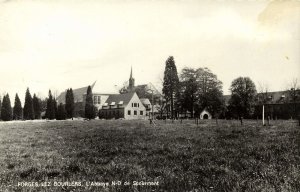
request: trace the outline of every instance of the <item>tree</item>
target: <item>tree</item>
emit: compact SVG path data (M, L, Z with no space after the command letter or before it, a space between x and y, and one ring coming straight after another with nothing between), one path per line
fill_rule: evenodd
M41 101L40 100L36 95L35 93L32 100L33 101L34 115L34 119L40 119L41 117L41 103L40 105Z
M208 91L206 95L207 109L212 115L214 117L217 119L221 114L221 113L225 111L225 103L223 95L223 92L217 88L213 88Z
M230 108L234 109L233 110L233 113L239 117L240 118L242 117L247 118L251 117L253 113L255 101L256 92L256 88L255 85L252 80L248 77L240 77L232 81L231 87L230 89L231 93L231 97L229 101Z
M51 119L49 120L55 119L55 114L56 116L55 111L54 103L53 99L54 100L50 89L49 91L47 101L46 115L45 113L46 118Z
M87 90L86 98L85 107L85 117L89 119L94 119L95 117L95 108L93 104L92 91L91 86L89 86Z
M180 76L180 97L181 103L180 101L182 112L184 111L186 112L187 110L191 112L191 116L193 119L194 115L194 112L195 104L197 100L197 94L196 94L198 90L198 84L196 78L196 70L192 68L184 68L181 73Z
M1 117L3 121L8 121L12 120L12 109L10 99L8 94L6 94L3 98L3 100L1 108Z
M26 120L33 120L34 118L34 111L32 99L29 89L30 88L27 88L25 96L25 102L23 112L23 118Z
M18 94L16 94L15 99L13 110L13 119L16 120L22 119L22 109L21 102L19 98Z
M72 118L73 120L74 114L74 110L75 106L74 101L74 97L72 88L71 88L67 90L66 93L66 103L65 107L66 113L67 118Z
M53 97L52 102L53 109L54 113L54 118L57 119L57 110L58 110L57 106L57 102L55 97Z
M170 102L171 112L171 119L174 119L174 98L176 94L177 96L179 89L178 91L179 80L177 72L177 70L173 56L171 56L166 60L166 64L164 73L163 90L162 90L164 95L167 102Z
M61 103L60 103L57 110L57 118L55 119L60 120L65 120L66 118L66 113L64 105Z
M2 106L1 95L0 97L0 120L1 118L1 110Z
M211 72L208 68L200 68L196 69L190 68L184 68L180 75L181 94L182 106L185 112L187 110L191 112L192 116L194 115L198 115L203 109L207 108L213 116L218 116L224 108L223 96L222 87L222 82L218 80L216 75Z

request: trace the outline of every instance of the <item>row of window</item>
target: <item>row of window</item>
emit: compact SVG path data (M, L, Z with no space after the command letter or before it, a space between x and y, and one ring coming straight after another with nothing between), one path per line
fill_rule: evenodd
M139 103L132 103L132 107L139 107Z
M138 111L134 110L133 113L133 115L137 115L138 113ZM131 110L128 110L127 114L130 115L131 115ZM140 111L140 115L143 115L143 111Z
M101 102L101 96L94 96L93 102L95 103L93 104L100 104Z

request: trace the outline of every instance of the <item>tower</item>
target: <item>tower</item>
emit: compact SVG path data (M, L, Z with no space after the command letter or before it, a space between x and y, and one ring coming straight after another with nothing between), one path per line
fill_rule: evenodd
M133 90L135 85L134 84L135 80L132 76L132 66L131 69L129 81L129 87L128 87L131 92Z

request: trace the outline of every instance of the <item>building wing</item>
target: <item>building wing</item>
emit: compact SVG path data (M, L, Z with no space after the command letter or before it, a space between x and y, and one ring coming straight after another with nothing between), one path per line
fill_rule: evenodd
M88 86L84 87L75 89L73 89L74 101L75 103L82 102L83 102L83 95L87 93ZM58 104L60 103L65 104L66 91L62 92L57 98L57 102ZM96 82L94 82L91 86L91 87L93 91L93 88Z

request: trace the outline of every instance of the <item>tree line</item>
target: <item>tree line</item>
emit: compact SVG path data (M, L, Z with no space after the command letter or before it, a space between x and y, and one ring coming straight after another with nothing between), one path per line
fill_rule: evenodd
M164 75L162 92L163 92L164 101L163 103L164 107L161 111L161 117L164 113L165 117L173 119L175 118L188 116L187 113L190 113L189 118L198 117L202 110L206 109L211 113L214 118L256 118L262 113L258 114L256 109L261 107L261 103L258 102L258 94L254 82L248 77L239 77L233 80L230 87L231 96L227 104L225 101L222 89L222 83L212 71L207 68L190 68L186 67L178 74L174 58L175 57L171 56L166 61ZM300 90L296 85L298 81L294 81L291 89L287 91L291 97L293 101L288 101L293 110L292 114L293 118L299 116Z
M8 93L4 95L2 101L0 97L0 120L6 121L17 120L27 120L42 119L42 111L46 112L43 118L51 120L55 119L58 120L73 119L75 107L74 96L72 88L66 90L65 100L65 104L57 104L56 98L52 94L51 90L49 90L48 97L44 100L36 96L35 93L32 98L28 87L25 96L25 101L23 109L18 93L15 98L14 106L12 107L9 95ZM90 85L87 90L86 100L85 105L85 117L89 119L94 119L96 115L96 110L93 104L92 94L92 90Z

